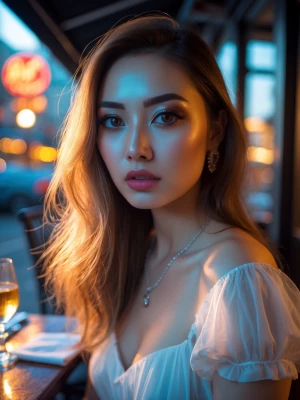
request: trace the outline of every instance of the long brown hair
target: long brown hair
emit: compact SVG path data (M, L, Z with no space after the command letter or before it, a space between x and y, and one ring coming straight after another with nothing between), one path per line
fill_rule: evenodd
M267 241L247 211L243 197L247 163L247 145L243 127L231 102L220 70L210 49L195 30L181 27L170 16L153 14L136 17L111 29L102 36L80 67L81 75L72 98L71 106L63 124L56 167L45 201L45 223L53 225L53 231L46 250L42 256L47 290L55 296L58 306L64 309L66 315L78 317L82 335L81 347L89 352L111 334L124 310L133 300L143 274L143 267L153 223L151 211L132 207L117 190L96 145L97 135L97 98L99 90L111 65L123 56L150 53L157 54L182 66L203 98L211 121L218 116L220 110L225 110L228 121L224 138L219 148L220 160L216 172L211 174L205 166L201 176L201 192L199 196L199 203L210 217L246 231L272 251L279 267L281 263L280 257Z

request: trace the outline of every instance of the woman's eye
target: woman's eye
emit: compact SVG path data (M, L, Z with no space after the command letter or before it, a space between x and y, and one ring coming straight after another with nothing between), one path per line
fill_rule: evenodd
M121 127L121 119L116 116L109 116L107 115L100 119L98 123L98 126L103 126L106 128L118 128L120 125ZM109 124L105 123L109 121Z
M162 122L163 123L158 123L161 125L171 125L177 122L177 120L184 118L172 111L164 111L166 112L162 112L155 117L154 120L154 121L160 117Z

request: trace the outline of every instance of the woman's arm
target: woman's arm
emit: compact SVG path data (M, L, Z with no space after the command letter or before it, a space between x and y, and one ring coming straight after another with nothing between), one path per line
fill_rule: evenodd
M90 381L90 379L88 378L86 387L84 396L82 400L101 400L98 396Z
M270 380L265 380L250 382L238 382L225 379L215 372L213 379L213 400L254 400L288 400L292 379Z

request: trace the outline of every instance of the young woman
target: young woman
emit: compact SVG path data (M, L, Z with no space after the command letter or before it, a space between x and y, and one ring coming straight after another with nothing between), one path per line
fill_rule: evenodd
M89 362L89 386L86 397L104 400L245 399L288 399L292 379L297 379L300 368L300 293L296 286L282 270L280 259L249 215L245 206L245 174L247 162L245 133L231 102L220 71L212 53L195 30L180 27L170 16L154 14L135 18L112 29L104 35L84 62L76 93L63 128L56 169L48 192L45 212L54 228L44 259L47 286L68 315L77 317L81 328L81 348L91 355Z

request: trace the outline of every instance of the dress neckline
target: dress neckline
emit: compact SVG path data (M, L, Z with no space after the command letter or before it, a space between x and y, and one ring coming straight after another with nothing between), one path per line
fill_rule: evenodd
M276 269L268 263L262 262L250 262L238 266L232 269L222 276L213 286L208 292L204 300L198 309L194 321L191 326L188 334L185 340L178 344L165 347L166 348L159 349L146 355L133 364L132 364L125 370L121 357L117 341L115 328L112 333L114 351L116 352L117 358L122 371L121 375L117 377L115 381L119 380L123 376L136 367L141 363L145 363L147 359L152 357L164 351L177 348L186 344L190 338L190 336L196 328L196 323L198 316L202 310L208 303L210 298L218 286L228 277L241 269L243 269L246 267L265 266L278 273L282 273L282 270L280 268Z
M116 352L118 361L120 365L123 372L121 376L126 374L127 372L135 367L140 363L144 362L149 358L154 356L163 351L166 351L172 348L176 348L184 345L189 339L191 334L195 332L193 332L196 322L196 318L190 328L189 332L186 339L183 341L181 343L165 347L161 349L156 350L146 355L130 366L126 369L124 367L121 357L117 341L116 333L114 329L113 334L113 346Z

